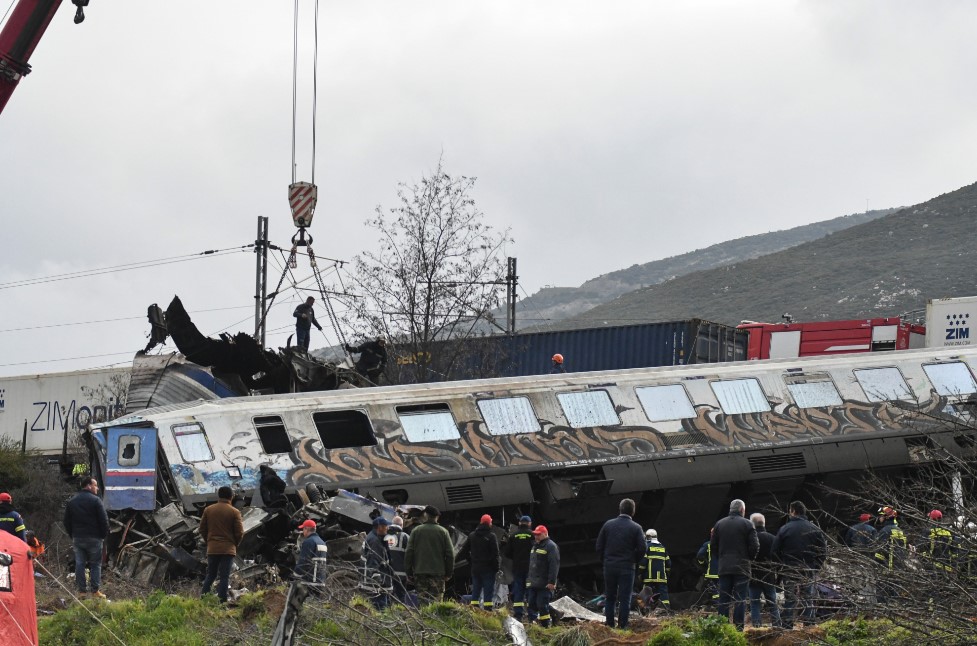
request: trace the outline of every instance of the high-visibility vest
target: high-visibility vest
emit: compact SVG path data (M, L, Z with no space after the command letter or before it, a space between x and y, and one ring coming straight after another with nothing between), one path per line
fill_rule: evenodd
M643 565L644 583L667 583L667 577L670 566L670 559L667 553L665 546L660 543L654 542L648 542Z
M929 533L929 545L925 555L931 558L934 566L949 572L953 572L953 567L952 563L955 557L954 542L954 537L952 533L944 527L937 526L932 528Z
M907 547L907 538L904 532L893 522L892 529L888 531L888 544L880 544L877 549L874 555L876 560L891 570L896 562L896 558L898 550L902 550L901 555L904 555Z

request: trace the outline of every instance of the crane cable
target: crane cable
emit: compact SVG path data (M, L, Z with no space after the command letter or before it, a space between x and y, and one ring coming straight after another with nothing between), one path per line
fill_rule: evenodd
M293 78L292 97L293 101L292 112L292 143L291 172L292 184L296 184L296 156L297 114L298 56L299 6L299 0L295 0L294 5L293 32ZM312 124L311 184L315 185L316 141L317 84L318 32L319 0L315 0L314 7L313 74Z

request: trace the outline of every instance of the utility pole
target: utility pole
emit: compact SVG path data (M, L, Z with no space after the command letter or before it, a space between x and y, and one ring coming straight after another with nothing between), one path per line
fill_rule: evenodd
M258 216L257 235L255 242L256 266L255 318L255 327L254 338L263 349L265 345L266 324L264 314L264 306L267 296L267 258L269 245L268 234L268 216Z
M507 288L506 307L506 333L509 335L514 335L516 331L516 292L518 281L516 270L516 258L512 257L507 257L507 269L506 284Z

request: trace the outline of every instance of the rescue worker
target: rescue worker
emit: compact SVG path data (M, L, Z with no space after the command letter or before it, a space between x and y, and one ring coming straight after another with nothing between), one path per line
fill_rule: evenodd
M562 354L556 353L551 357L552 365L550 370L550 374L556 374L565 373L566 371L564 364L564 358Z
M437 523L440 513L437 508L429 505L424 510L424 523L412 529L409 542L405 554L405 570L408 577L414 579L417 593L422 603L434 603L442 600L446 581L452 577L454 570L454 551L452 542L448 531Z
M627 627L630 612L632 591L634 586L635 569L644 557L646 550L645 536L639 524L633 521L636 506L634 500L625 497L619 504L619 516L605 522L600 531L596 543L597 554L603 566L605 605L605 624L611 628L615 628L615 614L617 618L617 627L623 629Z
M523 515L519 520L518 527L505 544L503 549L504 556L512 560L512 573L513 579L511 592L513 614L516 620L522 620L526 606L525 602L527 589L526 582L529 568L530 552L535 542L531 529L532 520L530 516Z
M958 541L951 530L943 522L943 515L940 510L934 509L929 512L927 516L933 524L929 531L927 542L917 547L917 552L927 558L927 565L939 570L949 573L954 571Z
M5 492L0 493L0 529L17 537L26 542L26 528L25 523L21 515L13 509L12 497L9 493Z
M759 550L759 543L754 525L745 518L745 503L740 499L735 499L730 503L728 515L716 523L712 537L712 550L717 553L719 568L719 601L717 608L719 615L728 617L730 604L733 608L733 623L738 631L744 630L746 605L749 595L749 583L751 571L751 562L756 556Z
M345 349L350 353L359 353L360 357L354 367L357 372L376 385L386 366L388 358L385 338L377 337L375 341L365 342L358 346L354 347L347 344Z
M896 589L887 579L893 570L903 568L906 560L908 545L907 536L899 526L897 520L898 512L890 506L881 507L879 512L882 523L877 535L875 546L874 559L883 571L876 587L878 603L884 603L895 596Z
M326 567L327 553L327 547L325 541L317 534L317 524L310 518L298 525L303 538L294 573L295 578L314 583L325 583L327 571Z
M771 548L771 553L782 565L782 573L785 596L785 604L783 614L783 627L789 629L793 628L795 606L799 599L801 608L800 617L806 623L813 623L817 614L814 604L816 576L825 562L827 553L827 541L824 532L807 519L804 502L794 501L789 504L789 520L779 529Z
M665 610L670 610L667 579L671 568L670 558L664 545L659 542L657 531L649 528L645 533L646 541L646 552L641 564L642 583L652 591L660 602Z
M322 330L321 326L316 319L314 314L313 305L315 301L314 297L309 296L303 304L299 304L294 310L293 315L296 319L296 340L297 346L302 348L307 352L310 344L310 336L311 326L315 325L318 330Z
M410 536L403 529L403 518L397 514L388 528L385 538L389 552L391 569L393 574L394 596L399 602L406 605L407 601L407 576L405 568L405 555Z
M373 519L371 531L367 534L363 548L365 582L371 584L369 587L377 588L377 593L370 599L376 610L381 611L389 606L389 593L392 589L392 571L390 567L390 560L389 549L385 538L389 522L382 515Z
M710 528L709 539L707 539L697 552L696 559L699 565L705 568L704 579L704 588L703 592L709 605L718 605L718 555L713 553L711 544L714 528Z
M859 516L859 522L848 529L845 535L844 540L845 545L852 549L857 551L869 549L875 543L877 536L877 530L871 523L872 518L871 514L864 513Z
M545 628L551 626L551 610L549 605L556 587L560 564L560 556L558 547L549 537L547 527L539 525L532 531L535 543L531 551L527 584L529 615L530 621L538 620L539 625Z
M500 568L500 554L498 540L492 529L492 519L490 515L486 514L481 516L479 526L468 536L468 551L470 555L472 584L470 605L477 608L481 602L484 609L491 612L494 607L495 585L496 574Z
M777 597L777 574L772 553L772 548L775 538L773 534L766 530L764 514L755 513L750 515L750 520L756 529L760 548L751 570L751 579L749 583L751 623L754 628L762 626L762 599L766 599L773 626L781 627L781 619Z

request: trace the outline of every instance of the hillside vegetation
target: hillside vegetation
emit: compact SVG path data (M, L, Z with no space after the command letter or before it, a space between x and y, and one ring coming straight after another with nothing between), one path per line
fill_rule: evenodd
M761 257L687 275L627 294L571 319L555 324L550 330L684 319L694 316L734 325L743 320L779 321L782 314L789 311L797 321L872 317L897 314L924 308L927 299L977 294L975 231L977 227L977 183L922 203L798 246Z
M517 327L521 329L534 326L541 326L579 314L631 291L657 284L694 272L744 261L790 248L893 213L896 209L885 209L839 217L829 220L778 231L739 238L675 256L629 267L588 280L579 287L546 287L518 303Z

